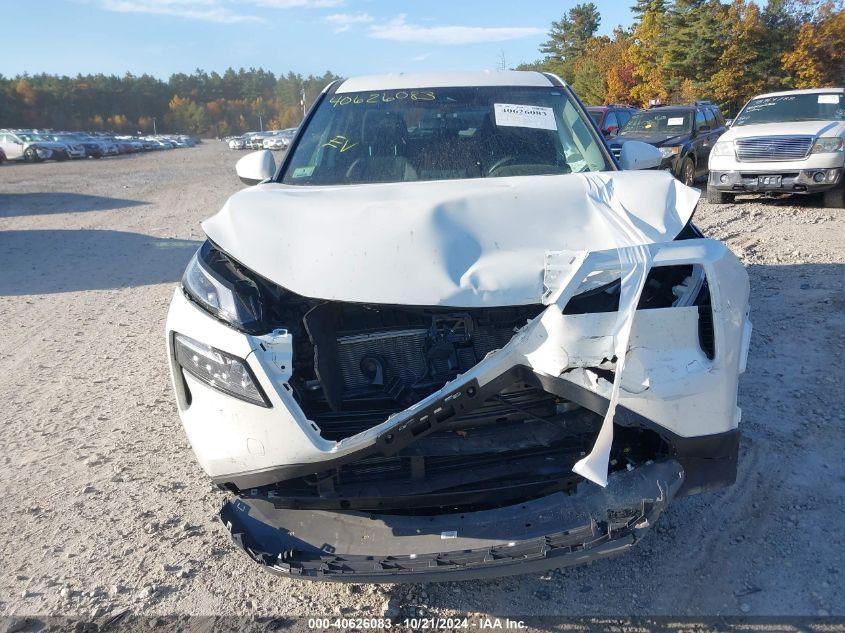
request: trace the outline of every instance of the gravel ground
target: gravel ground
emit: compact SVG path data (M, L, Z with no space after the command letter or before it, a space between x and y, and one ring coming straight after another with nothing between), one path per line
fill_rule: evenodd
M845 520L845 388L836 363L845 351L845 211L818 209L818 200L743 201L718 208L701 203L695 220L708 235L725 240L747 265L751 276L754 331L748 371L739 385L744 432L738 484L727 490L677 501L631 554L579 568L484 582L375 587L293 582L264 573L234 549L215 517L225 494L213 489L195 461L179 424L166 373L163 331L169 299L185 265L202 238L199 224L240 187L232 166L240 155L210 141L197 148L97 161L0 166L0 474L7 511L0 525L0 615L62 614L102 619L127 610L135 614L374 615L396 611L446 615L457 612L509 615L565 614L768 615L845 615L845 548L839 527Z

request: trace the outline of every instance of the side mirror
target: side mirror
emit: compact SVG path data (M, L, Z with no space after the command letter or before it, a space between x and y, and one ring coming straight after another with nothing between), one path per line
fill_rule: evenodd
M621 146L620 161L620 166L625 170L638 170L649 169L660 166L662 160L662 155L659 149L652 145L644 142L631 140L626 142Z
M733 119L727 119L725 123L726 128L730 128L731 127L733 123Z
M697 128L697 133L701 133L710 132L711 130L711 126L707 124L702 125Z
M262 150L250 153L238 160L236 164L236 172L241 181L245 184L250 185L255 185L271 177L275 174L276 166L274 157L270 150Z

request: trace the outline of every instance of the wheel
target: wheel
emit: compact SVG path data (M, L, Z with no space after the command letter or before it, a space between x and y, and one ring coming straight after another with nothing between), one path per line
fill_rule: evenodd
M715 204L725 204L734 202L735 198L735 194L718 190L714 187L710 186L707 190L707 202Z
M686 157L682 162L678 179L688 186L693 186L695 179L695 164L690 157Z
M38 156L37 152L34 148L30 147L25 150L24 155L26 161L31 162L40 162L41 158Z
M838 209L845 208L845 185L841 184L832 189L828 190L823 193L823 206L826 208L836 208Z

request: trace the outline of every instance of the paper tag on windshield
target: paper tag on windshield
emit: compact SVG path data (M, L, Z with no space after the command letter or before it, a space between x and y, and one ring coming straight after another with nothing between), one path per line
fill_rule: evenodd
M667 125L672 126L683 125L684 123L684 119L683 117L680 117L676 118L668 118Z
M498 126L520 127L550 130L557 130L557 126L552 108L524 105L494 103L495 121Z
M836 94L819 94L818 97L818 104L838 104L840 100L840 96Z

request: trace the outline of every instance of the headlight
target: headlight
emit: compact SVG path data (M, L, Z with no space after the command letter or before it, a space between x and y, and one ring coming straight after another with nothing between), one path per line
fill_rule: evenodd
M245 361L180 334L174 334L173 344L176 361L182 369L213 388L236 398L264 407L270 407L270 404Z
M235 265L226 255L215 248L207 240L190 261L182 279L183 288L192 299L215 316L239 329L252 333L258 333L263 321L262 303L258 286L252 279L241 273Z
M735 154L734 145L733 141L721 141L714 144L711 153L716 156L732 156Z
M666 147L660 147L658 148L663 158L669 158L678 154L681 148L678 146L670 146Z
M811 154L826 153L833 153L842 151L843 147L843 139L838 137L821 137L816 140L811 150Z

